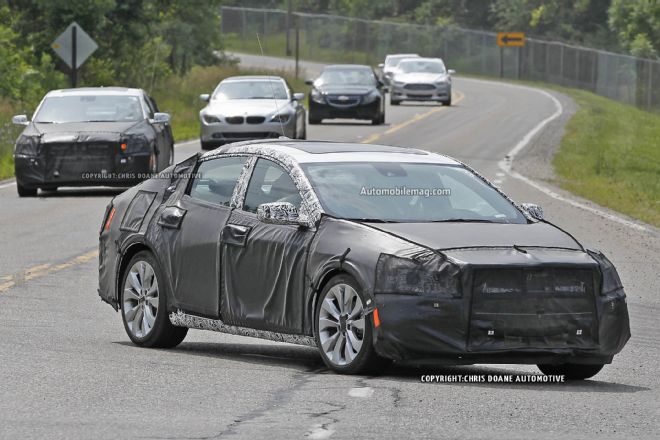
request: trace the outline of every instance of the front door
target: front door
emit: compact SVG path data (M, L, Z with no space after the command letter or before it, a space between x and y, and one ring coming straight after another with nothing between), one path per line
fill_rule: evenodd
M276 163L260 158L256 163L246 193L243 205L232 212L223 232L222 315L225 323L241 326L286 333L302 333L304 315L304 279L308 248L314 233L309 229L293 225L276 225L263 223L258 220L256 212L259 204L273 202L290 202L299 209L302 200L298 189L286 171Z
M186 311L210 317L219 317L221 270L220 239L222 231L231 214L230 201L235 187L247 157L225 157L202 162L197 169L194 177L178 205L185 211L178 236L174 242L173 263L174 296L178 305Z

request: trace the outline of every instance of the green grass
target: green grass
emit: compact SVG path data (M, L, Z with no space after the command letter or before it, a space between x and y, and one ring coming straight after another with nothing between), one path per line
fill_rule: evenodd
M199 134L199 111L206 104L198 98L201 93L211 93L218 83L224 78L235 75L242 75L273 74L282 76L287 80L295 92L308 92L309 87L305 85L303 80L294 78L293 73L287 71L259 70L252 69L248 70L230 66L213 66L209 67L196 67L183 77L173 76L163 79L157 82L152 93L158 104L160 110L171 114L173 134L176 142L197 138ZM10 122L12 116L20 106L9 102L0 100L0 180L13 177L14 173L13 158L12 154L14 141L20 132L20 127L13 127Z
M558 152L553 161L559 186L602 205L660 227L660 115L644 111L585 91L563 88L556 88L572 97L580 107L568 123Z

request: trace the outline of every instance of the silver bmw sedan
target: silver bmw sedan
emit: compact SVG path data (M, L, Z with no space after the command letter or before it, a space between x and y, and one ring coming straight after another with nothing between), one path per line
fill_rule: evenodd
M237 76L226 78L217 86L213 93L200 95L200 99L209 103L200 112L200 137L202 149L206 150L215 148L225 143L245 140L275 138L282 136L297 139L306 139L306 114L302 101L304 93L295 93L283 78L275 76Z

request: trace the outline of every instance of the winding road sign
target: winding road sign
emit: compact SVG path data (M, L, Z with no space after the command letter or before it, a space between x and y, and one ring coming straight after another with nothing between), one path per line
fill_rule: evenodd
M500 32L497 36L497 42L498 46L503 47L520 47L525 45L525 34L521 32Z

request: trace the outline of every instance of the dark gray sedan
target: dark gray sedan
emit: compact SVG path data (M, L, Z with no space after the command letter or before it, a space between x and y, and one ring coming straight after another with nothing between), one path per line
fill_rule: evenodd
M129 338L140 347L172 347L182 342L189 327L316 346L324 362L337 373L361 373L382 370L389 361L438 364L506 363L537 364L545 374L563 374L572 379L591 378L621 350L630 337L626 297L615 269L602 253L587 249L564 230L542 219L542 212L536 205L517 205L466 165L448 157L414 149L372 145L278 140L232 144L190 159L116 197L108 207L100 232L100 296L120 312Z

